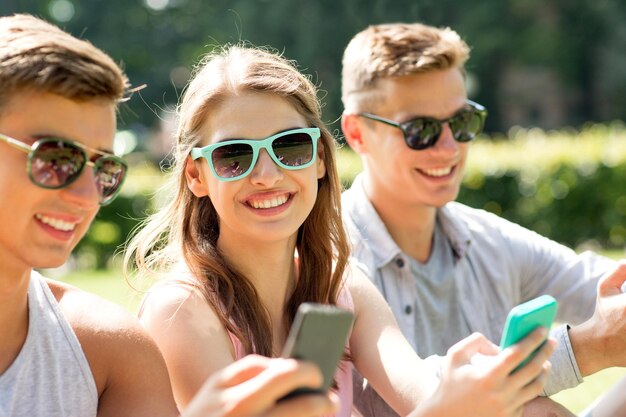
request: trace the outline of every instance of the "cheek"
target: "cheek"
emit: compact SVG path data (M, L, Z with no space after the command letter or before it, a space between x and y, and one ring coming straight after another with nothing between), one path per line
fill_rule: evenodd
M321 157L319 158L318 159L316 164L317 172L317 179L322 179L326 174L326 169L324 161Z
M462 143L464 144L460 144L459 154L460 154L458 161L458 165L462 168L464 168L467 159L469 148L469 144L467 143Z
M404 166L413 166L416 162L416 158L420 155L416 155L415 152L408 148L404 149L397 147L386 150L380 153L380 157L384 166L384 170L388 171L392 171Z
M317 198L319 189L319 180L325 176L323 174L321 177L317 176L315 177L311 176L309 180L310 186L308 187L307 198L309 200L311 208L313 207Z
M99 207L98 207L91 213L90 213L81 226L80 232L76 237L76 244L86 235L90 228L93 221L98 213L99 209Z
M209 198L219 218L227 216L235 210L236 204L235 205L237 187L236 186L237 181L231 182L224 182L220 181L215 178L208 178L208 181L205 183L207 187L207 196L203 198Z

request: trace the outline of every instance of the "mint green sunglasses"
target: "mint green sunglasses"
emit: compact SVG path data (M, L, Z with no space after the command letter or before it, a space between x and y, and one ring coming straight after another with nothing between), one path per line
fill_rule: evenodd
M272 159L279 167L289 170L297 170L307 168L314 163L317 152L317 144L321 134L319 128L299 128L278 133L267 138L258 140L240 139L228 140L203 147L192 148L191 155L193 160L201 158L206 158L214 176L222 181L233 181L241 179L250 174L258 159L260 149L265 149Z

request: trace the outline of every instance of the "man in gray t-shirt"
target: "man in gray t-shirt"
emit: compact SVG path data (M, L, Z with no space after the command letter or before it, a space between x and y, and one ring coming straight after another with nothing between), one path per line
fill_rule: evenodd
M559 302L559 322L566 323L552 331L559 343L552 358L553 372L546 388L548 395L582 382L582 377L608 367L626 365L626 301L620 290L626 276L626 266L590 253L580 255L535 233L486 212L455 203L462 178L469 142L482 130L486 113L484 107L467 99L463 66L469 56L469 48L454 31L417 24L387 24L372 26L355 35L345 50L342 69L343 131L349 146L361 156L364 169L342 198L344 220L354 247L353 256L387 299L406 337L421 356L443 355L454 342L475 331L481 332L495 342L499 341L507 313L513 306L542 294L552 294ZM371 402L360 411L372 415L385 415L389 412ZM610 278L600 278L614 270Z

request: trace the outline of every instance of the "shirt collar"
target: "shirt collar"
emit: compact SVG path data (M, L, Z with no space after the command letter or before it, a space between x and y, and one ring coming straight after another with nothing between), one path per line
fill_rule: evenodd
M358 251L358 245L362 242L368 247L373 249L371 253L374 259L375 267L381 268L403 253L390 235L386 227L368 198L365 192L362 174L358 174L355 178L350 189L344 192L342 198L343 210L348 214L345 217L348 229L353 228L360 237L358 241L352 241L355 245L354 250ZM350 235L354 234L350 231Z
M343 208L347 215L345 220L348 228L355 228L363 241L371 248L376 248L371 251L376 268L381 268L402 254L401 250L391 236L366 194L363 182L363 174L358 174L349 190L345 191L342 200ZM471 234L467 224L456 212L458 203L452 202L437 210L437 220L440 224L444 235L451 246L455 261L459 260L465 256L471 243ZM355 246L354 250L358 250L358 246ZM359 244L358 240L355 244Z
M455 261L459 260L465 256L471 244L471 233L468 225L457 212L457 207L459 203L454 202L450 202L438 210L437 214L437 218L442 228L443 232L452 248Z

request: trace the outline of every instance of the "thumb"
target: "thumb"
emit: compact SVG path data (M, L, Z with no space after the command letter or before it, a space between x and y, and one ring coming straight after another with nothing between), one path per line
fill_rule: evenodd
M467 363L470 363L471 359L475 354L480 353L486 355L494 355L498 353L498 348L483 335L479 333L474 333L454 345L448 350L447 355L453 365L459 365Z
M601 297L605 297L614 295L618 295L622 293L622 288L626 282L626 261L621 260L618 264L616 268L611 272L602 277L598 284L598 295Z

